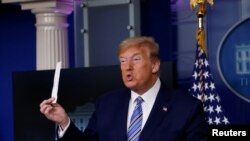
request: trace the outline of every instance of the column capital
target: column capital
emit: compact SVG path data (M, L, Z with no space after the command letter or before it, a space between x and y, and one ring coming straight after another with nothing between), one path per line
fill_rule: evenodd
M37 12L49 12L47 11L53 12L57 12L66 14L70 14L73 10L74 6L73 7L74 0L2 0L2 3L19 3L21 6L22 10L31 10L36 13Z

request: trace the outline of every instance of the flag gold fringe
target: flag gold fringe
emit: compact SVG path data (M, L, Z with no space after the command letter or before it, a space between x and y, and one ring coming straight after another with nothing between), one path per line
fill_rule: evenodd
M201 45L201 47L203 50L205 54L207 54L206 43L205 45L205 40L206 36L205 38L205 32L203 28L199 28L196 33L196 37L197 43L200 47Z

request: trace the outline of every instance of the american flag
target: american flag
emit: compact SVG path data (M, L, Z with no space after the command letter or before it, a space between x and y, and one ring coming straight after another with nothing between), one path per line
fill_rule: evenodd
M206 116L206 121L207 121L209 125L224 125L229 124L229 122L228 118L224 115L224 111L221 104L220 105L220 100L221 100L219 95L217 92L212 74L211 73L208 61L205 53L202 47L198 44L197 43L196 57L194 65L194 68L192 76L192 84L190 88L189 89L189 93L203 102L203 105Z

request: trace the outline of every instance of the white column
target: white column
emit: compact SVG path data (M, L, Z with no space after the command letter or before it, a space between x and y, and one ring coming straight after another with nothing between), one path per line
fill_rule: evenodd
M36 26L37 30L36 34L37 38L36 47L36 66L37 70L50 69L54 69L58 61L62 61L62 68L68 68L69 66L69 61L68 40L68 36L67 27L68 29L67 17L69 13L66 13L55 8L44 8L42 9L33 9L32 11L36 16Z
M34 15L35 13L36 19L36 24L37 31L36 36L36 69L39 70L51 69L55 69L57 61L62 61L62 68L69 68L69 61L68 40L68 36L67 27L68 29L67 17L73 10L73 6L74 0L2 0L2 3L17 3L21 5L22 10L31 10Z

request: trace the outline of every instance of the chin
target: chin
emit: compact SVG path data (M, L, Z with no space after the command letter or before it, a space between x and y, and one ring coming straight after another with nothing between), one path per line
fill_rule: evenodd
M127 88L131 89L135 88L136 85L130 82L126 82L125 84Z

